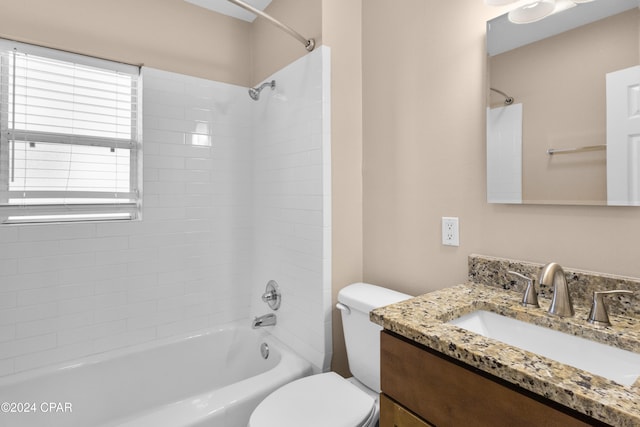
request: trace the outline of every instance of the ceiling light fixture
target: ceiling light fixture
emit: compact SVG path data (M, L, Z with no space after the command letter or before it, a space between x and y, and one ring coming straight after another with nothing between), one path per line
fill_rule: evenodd
M492 6L499 6L509 4L515 2L519 0L485 0L485 4Z
M535 22L553 14L563 11L576 6L582 3L588 3L596 0L539 0L535 1L531 0L484 0L484 4L492 6L500 6L514 3L518 3L513 10L508 13L508 20L517 24L523 24Z
M538 21L548 16L554 12L555 6L555 0L539 0L524 5L513 10L508 13L508 20L517 24L524 24Z

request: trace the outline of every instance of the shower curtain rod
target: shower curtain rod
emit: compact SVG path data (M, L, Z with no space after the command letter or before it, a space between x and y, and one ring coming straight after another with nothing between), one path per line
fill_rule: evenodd
M286 32L290 35L298 40L305 46L306 50L310 52L314 50L315 44L315 39L307 39L297 32L288 26L280 22L269 15L258 9L240 0L226 0L254 14L262 17L266 19L274 25Z
M501 95L506 98L505 99L504 104L506 105L510 105L514 102L514 98L508 95L504 92L500 90L494 88L490 88L490 90L500 94Z

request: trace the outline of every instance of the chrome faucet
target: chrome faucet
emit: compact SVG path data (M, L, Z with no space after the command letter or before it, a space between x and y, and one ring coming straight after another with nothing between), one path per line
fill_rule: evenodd
M261 316L257 316L253 319L252 324L252 328L255 329L262 327L276 325L276 315L272 313L271 313Z
M553 286L553 296L551 305L548 311L549 314L562 317L570 317L574 316L574 311L564 271L560 265L552 262L544 266L540 274L539 281L540 285Z

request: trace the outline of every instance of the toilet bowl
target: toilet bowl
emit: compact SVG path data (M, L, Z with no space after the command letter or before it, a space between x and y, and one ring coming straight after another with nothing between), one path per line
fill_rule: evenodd
M365 392L348 380L333 372L329 372L321 374L314 375L292 382L275 391L262 401L251 415L249 427L317 427L365 427L374 426L378 418L378 411L377 398Z
M356 283L343 288L338 295L338 308L341 310L349 365L354 376L346 379L334 372L330 372L314 375L297 380L283 386L268 396L259 404L251 415L248 427L372 427L377 425L379 418L379 405L378 398L380 390L379 365L379 326L369 321L369 312L373 309L411 298L411 296L374 285L362 283Z

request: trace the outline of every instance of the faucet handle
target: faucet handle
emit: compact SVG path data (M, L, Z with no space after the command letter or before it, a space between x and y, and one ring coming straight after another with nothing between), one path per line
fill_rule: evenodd
M267 303L272 310L278 310L281 304L282 296L277 283L273 280L270 280L267 284L265 289L265 293L263 294L261 298L263 302Z
M604 295L623 294L633 294L633 291L627 290L611 290L609 291L594 291L593 296L593 301L589 315L587 320L589 323L601 326L609 326L611 325L606 308L604 301Z
M535 289L535 285L536 279L528 277L524 275L514 271L508 271L508 273L516 276L526 281L527 282L527 286L525 290L521 304L524 306L528 306L539 307L539 303L537 298L537 294Z

